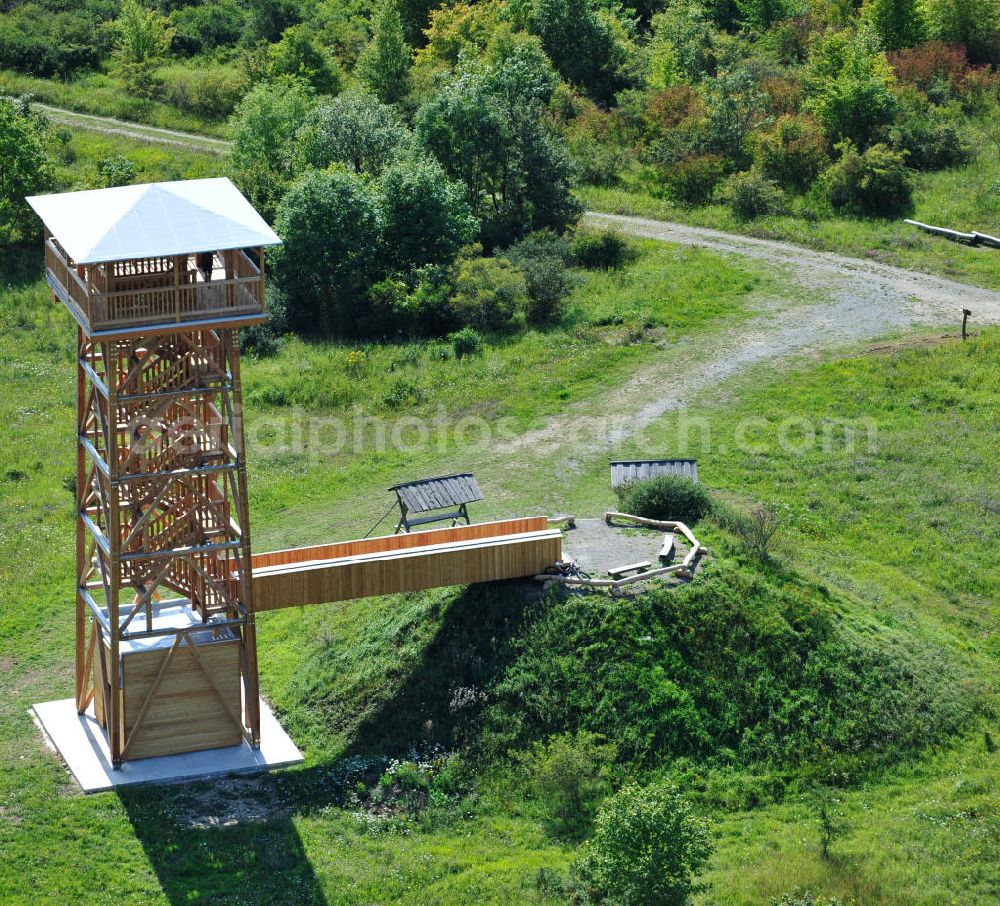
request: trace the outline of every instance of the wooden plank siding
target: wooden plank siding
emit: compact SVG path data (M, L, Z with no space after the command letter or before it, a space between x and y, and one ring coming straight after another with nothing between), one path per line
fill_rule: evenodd
M53 237L47 236L44 247L47 279L56 296L64 303L89 336L127 336L139 333L146 335L176 331L182 323L246 326L266 320L262 271L242 249L217 252L211 269L203 273L198 267L195 256L187 255L165 258L136 259L77 267Z
M260 611L307 604L324 603L438 587L532 576L541 572L562 558L562 534L548 527L546 517L533 517L331 544L253 555L253 586L256 609Z
M122 685L111 693L120 697L119 724L123 740L129 740L144 706L146 711L138 731L129 746L128 758L133 759L188 752L238 744L244 739L240 727L226 712L227 708L206 680L198 661L211 673L213 681L228 702L229 709L239 713L241 694L239 640L231 638L199 644L197 661L185 641L173 654L157 686L156 682L170 648L123 652L121 658ZM108 707L104 697L99 664L94 658L95 714L102 726L107 726ZM110 653L107 645L101 645L106 667Z
M611 484L613 489L618 489L632 483L663 475L676 475L686 477L694 482L698 482L697 461L693 459L663 459L659 460L614 461L610 463L611 469Z
M398 484L388 489L395 492L410 512L425 512L436 509L442 509L483 500L483 495L474 476L470 473L457 474Z

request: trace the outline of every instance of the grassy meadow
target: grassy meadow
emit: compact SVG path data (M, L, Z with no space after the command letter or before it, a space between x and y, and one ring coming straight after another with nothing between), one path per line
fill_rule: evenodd
M29 94L39 102L77 112L123 120L157 127L203 134L222 138L226 136L227 128L224 122L210 120L162 101L139 98L131 94L117 81L105 73L89 72L70 80L46 79L7 69L0 71L0 86L4 91L14 94Z
M698 902L765 904L797 889L858 904L991 903L1000 889L998 558L1000 554L996 452L1000 331L989 330L963 344L921 334L748 372L701 393L689 455L698 456L702 482L728 507L770 503L782 518L773 564L754 562L724 526L709 517L697 527L713 551L703 573L686 588L615 601L603 595L545 596L515 583L435 591L264 614L258 622L262 690L307 758L302 767L267 776L83 797L41 739L27 712L32 703L69 696L72 682L73 469L74 372L71 322L42 282L37 248L6 256L0 294L0 845L0 903L340 904L555 903L568 901L565 879L580 846L579 836L554 832L522 761L509 755L562 730L588 729L619 744L611 779L673 777L710 822L715 849ZM566 320L558 327L490 338L481 354L458 358L447 341L359 345L286 340L274 357L243 359L255 550L362 535L388 507L387 484L410 477L472 467L488 494L473 518L556 511L596 516L615 502L607 487L607 455L647 454L628 440L609 450L582 443L556 466L547 445L512 443L567 406L603 411L613 385L681 363L688 340L709 344L739 330L765 298L799 298L785 275L719 255L643 242L636 260L617 273L578 272ZM209 175L217 160L75 133L63 158L64 182L74 185L104 155L125 150L144 179ZM428 801L417 808L381 811L370 806L389 756L432 764ZM471 425L468 433L402 433L400 444L339 443L338 431L366 418L391 430L404 417ZM674 447L680 429L673 413L644 432L655 453ZM827 857L822 856L820 809L834 816ZM508 436L485 447L476 431L484 424Z

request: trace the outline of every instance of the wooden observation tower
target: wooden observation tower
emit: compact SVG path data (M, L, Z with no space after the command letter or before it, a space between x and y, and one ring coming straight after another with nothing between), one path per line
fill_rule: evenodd
M39 196L27 200L44 222L47 281L77 322L76 706L81 715L93 704L95 716L106 730L112 762L239 744L260 745L260 716L237 328L264 321L264 249L280 240L228 179L205 179Z

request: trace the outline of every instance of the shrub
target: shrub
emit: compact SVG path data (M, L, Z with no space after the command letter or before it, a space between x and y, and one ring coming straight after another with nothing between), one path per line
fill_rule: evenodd
M769 99L770 112L777 117L798 113L802 100L802 87L796 78L785 78L774 76L761 79L761 87Z
M577 178L583 183L593 185L612 185L618 181L619 175L630 159L631 144L624 131L621 117L617 111L602 111L588 100L571 94L569 89L563 89L562 96L570 109L565 115L571 117L564 127L568 153L576 171ZM558 102L554 94L553 106Z
M676 520L688 523L695 523L712 509L712 500L707 490L701 485L683 476L665 475L628 484L617 491L620 506L623 512L646 518L661 520Z
M715 509L717 521L739 538L745 551L751 556L761 561L769 561L771 544L780 527L780 520L776 511L770 507L762 505L756 505L746 514L717 507Z
M481 353L483 346L483 339L480 333L471 327L465 327L449 336L456 358L460 359Z
M117 187L131 184L135 179L135 168L133 162L122 154L114 154L102 158L97 162L95 178L93 188Z
M391 410L400 410L409 406L418 405L426 399L426 392L415 380L400 376L391 383L382 400L383 404Z
M699 120L706 114L705 100L689 85L679 84L668 87L661 91L643 95L643 105L639 113L645 133L650 138L662 135L687 123Z
M597 815L593 837L585 846L576 871L595 892L626 906L679 906L687 903L700 886L695 881L713 851L706 823L695 816L676 788L671 784L659 783L644 788L630 783L609 800Z
M577 266L588 269L611 270L621 268L637 256L637 252L629 240L616 229L610 227L600 231L578 231L571 242L570 249L570 258Z
M231 66L200 62L198 66L178 64L160 69L158 75L162 83L161 93L164 101L206 119L223 119L232 114L248 87L243 74L237 69Z
M450 264L460 249L474 238L479 224L473 215L462 184L449 179L439 163L432 158L414 155L397 161L386 168L378 181L383 236L384 264L390 269L406 274L422 266Z
M785 209L786 198L778 183L755 171L751 171L735 174L728 179L723 187L722 196L739 220L751 220L761 216L779 213Z
M711 199L715 189L725 172L725 163L722 157L712 154L686 157L666 168L661 175L664 193L679 205L695 206L707 204Z
M519 760L528 769L530 782L535 794L544 804L548 813L549 830L556 835L574 837L583 835L589 828L599 803L609 791L610 766L615 756L615 746L606 742L598 735L584 731L579 733L567 733L554 736L544 743L536 743L532 749L520 755Z
M528 297L526 313L529 322L539 324L557 320L562 315L564 302L573 285L572 276L566 266L569 250L568 242L553 232L546 230L532 233L508 248L504 254L525 274Z
M932 92L942 83L953 89L963 80L970 68L964 47L946 44L942 41L932 40L917 46L903 49L887 55L899 85L911 85L926 93Z
M971 158L971 148L964 140L958 122L928 104L910 88L910 92L902 95L900 115L889 131L889 143L895 150L905 153L907 165L915 169L932 171L963 164Z
M450 307L456 320L460 323L484 331L498 331L511 328L516 320L524 311L527 301L527 289L525 277L511 262L503 258L467 257L462 256L457 262L453 272L452 281L454 293L450 302Z
M906 213L912 208L912 178L906 167L903 154L892 150L883 144L876 144L861 154L851 142L844 142L835 147L841 156L821 177L823 192L833 207L851 213L873 216L892 217Z
M803 190L809 186L829 163L827 145L820 123L807 115L784 115L779 117L772 129L758 135L754 150L755 164L765 176L790 189Z
M416 325L413 309L410 305L406 284L397 279L385 279L375 283L369 288L367 296L368 304L367 311L358 315L358 330L361 334L382 336L405 335L412 333Z

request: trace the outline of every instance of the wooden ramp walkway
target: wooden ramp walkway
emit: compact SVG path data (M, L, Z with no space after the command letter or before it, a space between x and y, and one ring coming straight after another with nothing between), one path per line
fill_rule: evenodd
M558 529L549 527L547 517L529 517L382 537L304 547L258 554L252 557L253 589L256 611L265 611L291 606L331 602L439 587L533 576L542 572L562 558L562 534Z

